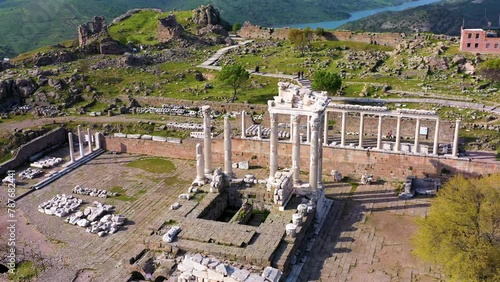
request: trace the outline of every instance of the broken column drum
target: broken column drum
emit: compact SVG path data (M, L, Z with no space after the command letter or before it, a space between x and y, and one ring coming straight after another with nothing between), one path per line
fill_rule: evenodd
M211 145L211 110L210 106L202 106L202 111L204 119L204 146L205 174L211 174L212 172L212 161L211 152L212 154Z
M205 182L206 176L205 178L204 164L203 149L201 144L199 142L196 146L196 156L197 174L196 181L199 182Z

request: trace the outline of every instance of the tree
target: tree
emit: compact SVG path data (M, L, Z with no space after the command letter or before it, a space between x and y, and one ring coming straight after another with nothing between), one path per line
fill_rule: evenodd
M296 29L292 29L289 31L288 38L291 43L299 50L301 51L301 56L303 56L309 45L312 38L312 33L310 29L311 28L305 28L304 30Z
M221 71L218 76L218 79L224 84L231 86L234 90L232 98L230 101L233 102L235 101L238 89L249 79L249 74L244 68L241 64L235 64L223 66Z
M234 33L238 32L241 28L243 26L239 23L235 23L234 25L233 23L232 30Z
M497 59L491 59L484 62L481 65L479 72L482 76L491 81L494 83L499 83L500 81L500 58L495 58Z
M313 77L312 88L315 90L322 91L326 91L332 94L334 93L341 88L342 82L341 78L338 74L325 71L319 70L314 72Z
M414 254L428 262L441 264L452 280L463 281L500 281L500 185L500 174L490 176L478 179L466 179L462 176L458 176L452 179L439 191L437 199L433 202L428 215L417 221L419 229L413 240L415 247Z

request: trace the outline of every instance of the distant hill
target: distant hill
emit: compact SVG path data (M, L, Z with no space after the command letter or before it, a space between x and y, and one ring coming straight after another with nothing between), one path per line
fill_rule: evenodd
M486 26L488 19L494 25L499 25L500 4L499 0L450 0L443 3L432 4L419 7L398 12L385 12L343 25L338 29L357 30L361 30L373 32L403 32L407 33L422 32L430 32L438 34L459 35L461 26L465 21L465 27L474 28Z
M410 0L276 0L131 0L0 0L0 57L12 57L20 53L35 49L42 46L53 44L76 37L76 27L80 24L88 21L94 16L103 14L109 21L132 8L158 8L168 11L174 9L188 10L204 4L211 3L220 10L223 18L233 23L241 23L247 20L260 25L268 25L298 23L332 20L347 18L349 12L399 4Z

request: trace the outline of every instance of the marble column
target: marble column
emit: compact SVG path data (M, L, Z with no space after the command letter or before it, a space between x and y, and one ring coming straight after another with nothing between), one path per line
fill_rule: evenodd
M100 132L96 132L94 136L95 146L96 149L101 149L102 147L101 140L102 142L102 134Z
M398 116L397 119L396 140L396 143L394 149L395 152L400 152L400 135L401 120L401 116Z
M341 146L344 147L345 145L345 139L346 123L346 113L344 110L342 113L341 134Z
M322 132L321 127L325 125L323 120L321 120L319 124L319 128L318 132L319 136L318 143L318 151L317 164L318 162L317 169L317 180L318 188L323 186L322 178L323 160L323 147L321 144L322 141L325 137ZM326 119L325 115L324 117L323 115L322 119ZM324 113L326 116L326 111Z
M241 138L246 138L246 134L245 121L246 112L244 111L242 111L241 114Z
M204 172L204 164L203 149L201 144L199 142L196 146L196 162L197 172L196 181L199 182L205 182L206 178Z
M316 115L310 118L311 135L310 146L310 160L309 181L309 185L311 189L317 189L318 179L318 149L319 129L320 125L319 124L319 117Z
M293 115L290 115L290 137L289 141L293 143Z
M364 113L361 113L360 116L360 121L359 138L359 142L358 147L362 149L363 147L364 149L363 145L364 129Z
M382 149L382 115L379 115L378 127L377 138L377 149L380 150Z
M212 172L212 167L211 146L211 120L210 113L211 115L211 110L210 106L202 106L202 111L204 119L204 164L205 174L211 174Z
M328 146L328 113L326 110L324 113L324 118L323 116L324 121L323 128L324 126L323 139L323 144L324 146Z
M80 154L80 158L83 158L85 155L84 151L84 147L83 136L82 129L81 125L78 125L78 129L77 127L78 132L79 150Z
M460 124L461 120L457 119L456 122L454 136L453 146L452 153L453 156L456 157L458 156L458 148L459 134Z
M259 140L262 140L262 126L260 125L258 125L257 130L257 136Z
M291 130L293 134L292 158L292 163L293 177L294 185L299 185L300 183L300 154L301 138L300 129L299 131L301 115L292 115L292 119L293 121Z
M310 116L307 116L307 120L306 127L307 125L306 134L306 140L307 140L306 142L310 144L311 140L311 131Z
M419 153L419 144L420 126L420 120L418 117L416 120L415 137L414 144L413 153Z
M439 138L439 123L440 123L439 119L436 119L435 128L434 142L433 147L433 153L434 155L438 155L439 149L439 142L438 144Z
M270 159L269 163L270 173L269 177L270 179L274 179L275 175L278 170L278 115L274 113L270 113L270 123L271 127L270 140Z
M73 135L70 131L68 134L69 151L70 156L70 160L72 163L75 162L74 149L73 139Z
M224 172L227 176L232 178L233 177L232 164L232 154L231 133L231 125L229 121L229 117L225 116L227 117L224 117Z
M88 150L89 154L93 152L93 148L92 137L91 129L89 128L87 128L88 142L89 149Z

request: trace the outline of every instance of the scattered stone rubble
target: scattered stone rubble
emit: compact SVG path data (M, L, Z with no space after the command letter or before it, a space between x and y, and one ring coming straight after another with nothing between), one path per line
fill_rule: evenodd
M86 232L97 234L101 237L107 234L113 234L126 222L126 218L120 215L114 215L115 207L110 205L105 205L95 201L93 203L94 207L86 207L83 212L77 210L82 204L84 200L71 196L73 195L58 194L55 197L48 201L44 202L38 206L38 211L50 215L54 215L58 217L66 217L65 222L82 227L87 227Z
M118 195L118 193L114 193L110 191L105 190L105 189L85 188L79 185L76 185L73 190L72 192L76 194L92 196L92 197L96 197L105 198Z
M38 206L38 211L45 214L50 215L54 215L59 217L63 217L74 212L79 208L83 201L83 200L76 198L71 195L67 195L63 194L61 195L57 194L55 197L48 201L44 202Z
M279 282L283 273L279 270L271 267L266 267L260 275L259 274L253 273L246 269L241 269L221 262L217 259L206 257L200 254L190 255L192 254L186 254L184 258L177 268L181 273L179 276L177 281L181 282L198 281L226 281L249 282Z
M294 191L293 184L292 176L293 172L290 171L286 172L280 172L280 171L275 174L275 180L267 183L267 190L270 191L274 188L273 195L274 195L273 199L274 203L282 207L286 206Z
M115 211L115 207L110 205L105 205L96 201L93 202L94 207L86 207L83 212L79 211L72 216L66 219L66 223L67 222L73 225L77 225L81 227L86 227L86 231L90 233L97 234L100 238L108 234L113 234L118 231L120 227L126 222L126 218L119 214L115 215L112 213Z
M52 157L44 157L44 158L38 161L31 164L30 165L31 167L38 168L50 168L56 166L62 162L62 158Z
M260 125L256 125L254 124L246 129L246 136L256 136L261 138L266 137L264 138L269 138L271 133L271 129L266 127L267 128L265 128ZM283 131L283 130L278 132L278 138L283 139L290 138L290 132L288 131ZM259 130L260 132L260 137L259 134Z
M200 117L202 117L203 116L201 110L197 111L186 106L180 105L175 105L165 104L160 107L161 108L153 107L137 107L132 109L132 111L134 111L139 114L144 113L166 114L174 116Z
M11 184L16 184L18 182L13 175L7 175L3 180L2 178L2 183Z
M19 177L24 180L25 179L32 179L37 177L43 174L43 171L40 169L35 169L29 168L19 173Z

